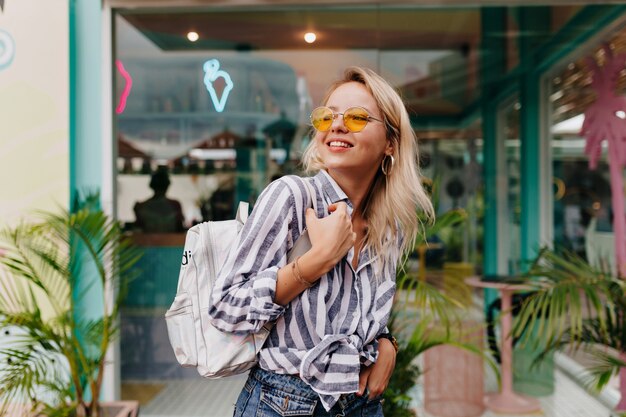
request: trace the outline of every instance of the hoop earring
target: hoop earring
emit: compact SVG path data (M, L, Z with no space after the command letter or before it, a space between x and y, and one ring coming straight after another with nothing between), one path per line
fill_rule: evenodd
M393 168L395 161L393 155L389 154L385 154L381 162L381 170L385 176L388 176ZM387 163L386 164L387 159L388 156L391 164Z

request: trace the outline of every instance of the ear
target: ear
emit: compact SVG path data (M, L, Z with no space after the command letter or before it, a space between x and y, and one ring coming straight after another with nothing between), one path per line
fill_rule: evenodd
M389 141L385 150L385 155L389 155L393 156L394 154L394 148L390 142Z

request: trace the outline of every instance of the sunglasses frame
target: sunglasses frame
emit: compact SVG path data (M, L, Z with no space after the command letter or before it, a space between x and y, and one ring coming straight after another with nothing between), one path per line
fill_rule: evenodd
M383 121L379 119L369 115L369 112L365 108L358 106L354 106L350 107L343 112L335 112L330 108L326 106L319 106L312 110L310 114L309 118L314 129L321 132L326 132L330 130L332 123L337 117L342 116L342 121L344 125L350 132L357 133L363 131L369 122L373 120L377 121L382 123ZM353 109L359 109L365 112L367 116L367 121L363 127L359 130L351 130L345 122L344 115ZM325 130L321 130L315 127L313 120L313 114L319 109L326 109L331 112L332 120L330 126Z

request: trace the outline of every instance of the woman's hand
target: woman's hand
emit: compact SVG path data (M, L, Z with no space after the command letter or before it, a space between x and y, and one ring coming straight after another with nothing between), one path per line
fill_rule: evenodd
M315 211L309 208L306 213L306 222L309 238L311 242L311 249L297 259L297 264L291 263L279 269L277 276L276 294L274 300L277 304L285 305L308 287L302 281L312 284L341 260L355 243L356 235L353 231L351 219L347 211L347 203L340 202L329 206L330 215L319 220L316 216ZM294 274L298 274L297 280Z
M356 395L363 395L367 387L370 401L371 400L381 395L387 387L395 366L396 355L396 351L392 343L388 339L382 338L378 340L379 352L377 361L368 367L361 370L359 380L359 389Z
M310 208L306 210L306 224L312 247L311 251L316 254L319 258L326 261L326 272L341 260L349 250L355 245L356 235L353 230L351 218L347 210L347 203L341 202L329 205L328 209L331 214L323 218L317 218L314 210Z

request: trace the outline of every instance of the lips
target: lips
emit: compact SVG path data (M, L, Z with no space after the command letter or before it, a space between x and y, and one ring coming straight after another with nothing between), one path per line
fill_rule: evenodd
M354 146L348 142L340 140L331 140L327 142L327 146L331 147L332 148L340 148L344 149L351 148Z

